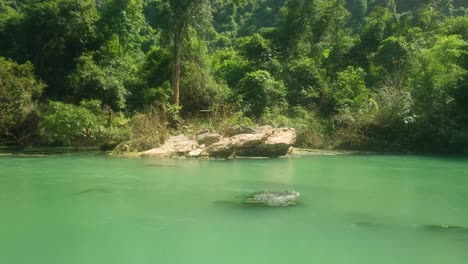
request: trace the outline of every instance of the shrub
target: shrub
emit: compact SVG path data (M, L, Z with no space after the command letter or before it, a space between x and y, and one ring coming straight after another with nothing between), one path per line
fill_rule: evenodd
M365 72L363 69L350 66L345 70L338 73L338 77L334 86L334 91L333 96L335 103L335 108L339 111L344 108L348 108L352 111L354 111L366 109L369 102L369 92L367 88L364 80L364 76Z
M166 114L154 106L148 106L144 112L134 115L130 121L130 136L129 140L122 141L118 146L114 148L113 153L115 155L120 155L126 152L142 151L157 147L164 143L166 137L168 132L167 129Z
M28 62L20 65L10 60L0 57L0 138L7 142L18 143L24 143L25 138L17 134L16 128L22 126L21 132L24 136L29 129L27 128L30 123L32 114L34 115L36 107L36 100L42 92L45 86L42 82L36 79L34 75L34 68L32 64Z
M220 124L217 130L221 135L229 135L229 133L234 127L249 128L253 128L254 126L254 122L249 118L244 116L242 113L238 112L229 118L223 120Z
M225 81L229 87L235 87L243 77L249 70L249 62L244 58L237 52L231 49L223 49L218 51L213 55L212 62L212 66L215 78L219 81Z
M41 113L42 119L40 123L40 134L43 138L45 143L60 146L87 147L111 147L126 139L128 136L127 128L121 117L113 117L101 109L101 102L97 100L84 100L77 106L60 102L49 101Z
M260 70L246 74L244 78L239 83L236 88L236 92L241 100L241 109L247 116L259 118L264 112L267 106L274 105L279 108L285 108L286 104L285 95L285 89L283 84L273 79L267 71Z
M321 73L315 61L311 59L301 59L301 60L290 62L286 71L285 82L288 88L288 95L287 95L289 103L294 106L297 105L311 106L318 103L323 92L322 90L323 84Z

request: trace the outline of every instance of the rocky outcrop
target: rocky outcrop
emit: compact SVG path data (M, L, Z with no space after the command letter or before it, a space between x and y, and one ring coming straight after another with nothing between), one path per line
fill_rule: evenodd
M210 157L214 157L227 158L233 155L237 146L237 142L233 141L231 138L223 138L222 140L207 147L202 151L201 156Z
M175 136L168 139L163 146L146 151L142 153L142 156L157 157L162 157L160 158L168 157L172 157L183 156L187 155L199 147L197 141L190 139L183 135Z
M205 146L209 146L220 141L221 139L221 135L214 133L206 133L198 135L197 135L196 139L198 144L202 145L203 143Z
M236 154L240 156L256 156L275 157L285 155L288 153L290 147L295 143L296 139L296 134L294 129L288 128L279 128L277 129L266 129L261 132L257 132L256 137L253 137L241 142L238 149L237 148Z
M254 133L255 131L255 130L251 128L238 125L236 125L231 127L224 133L229 137L230 137L241 134Z
M208 132L195 137L196 140L192 140L182 135L171 138L161 147L143 152L142 156L163 157L183 156L190 157L205 157L224 158L240 156L251 157L276 157L288 154L296 139L296 133L294 129L290 128L273 128L266 126L257 128L250 133L243 133L228 137L222 137L218 134Z

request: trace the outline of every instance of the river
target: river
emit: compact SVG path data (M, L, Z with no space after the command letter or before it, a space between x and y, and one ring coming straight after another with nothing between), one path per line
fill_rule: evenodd
M0 155L0 264L144 264L148 263L177 264L246 263L261 264L289 263L352 264L356 263L445 264L468 264L468 159L463 157L430 157L383 155L316 156L278 159L244 159L224 161L212 160L162 160L111 158L101 153L72 153L46 156L12 155ZM242 205L241 200L251 192L264 191L298 190L301 194L300 203L294 207L281 208L247 207Z

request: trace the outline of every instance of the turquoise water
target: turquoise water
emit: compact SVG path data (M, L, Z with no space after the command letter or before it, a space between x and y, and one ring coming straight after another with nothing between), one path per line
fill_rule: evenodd
M455 158L371 155L319 156L285 159L216 161L131 159L110 158L98 153L40 156L0 156L0 264L67 264L110 263L114 264L179 263L203 264L218 263L351 263L381 263L436 264L468 263L468 228L468 208L468 158ZM302 193L301 202L297 207L279 208L255 208L242 206L239 202L248 193L265 190L277 191L293 189ZM444 228L440 226L461 227L457 228Z

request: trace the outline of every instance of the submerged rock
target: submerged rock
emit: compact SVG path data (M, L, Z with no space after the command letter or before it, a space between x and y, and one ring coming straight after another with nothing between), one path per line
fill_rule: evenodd
M285 192L261 192L253 194L253 195L245 200L244 203L249 204L253 204L266 206L273 207L283 207L292 206L296 205L298 200L300 196L300 193L295 191L287 191Z

